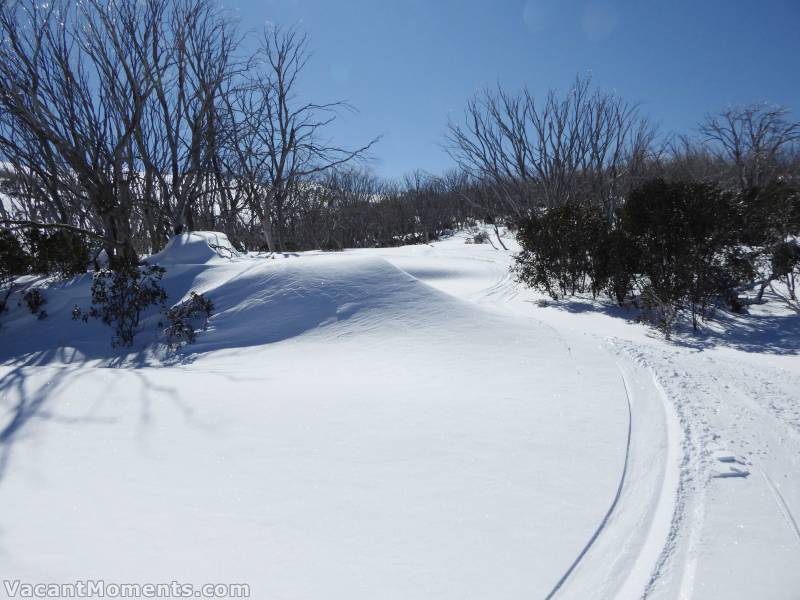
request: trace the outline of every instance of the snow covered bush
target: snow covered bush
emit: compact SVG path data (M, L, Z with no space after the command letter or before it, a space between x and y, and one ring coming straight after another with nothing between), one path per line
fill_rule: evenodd
M190 343L194 342L198 330L206 331L208 324L208 320L213 312L213 302L202 294L191 292L189 299L176 305L165 312L164 317L166 326L163 331L169 349L174 349L185 343ZM164 328L165 324L163 320L158 326Z
M472 240L474 244L485 244L489 242L489 234L485 231L479 231L473 236Z
M166 299L166 292L160 284L165 269L156 265L134 265L117 271L102 270L95 273L92 284L92 308L86 313L76 306L73 310L71 318L86 321L90 318L95 318L114 328L115 333L112 339L112 346L131 347L143 311L153 305L163 305Z
M42 310L42 306L47 302L40 290L34 288L25 292L23 299L30 313L36 315L40 320L47 317L46 311Z

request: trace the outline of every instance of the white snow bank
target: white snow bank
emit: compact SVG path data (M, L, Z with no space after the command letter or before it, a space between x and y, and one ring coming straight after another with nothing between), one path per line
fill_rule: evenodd
M526 320L489 312L423 284L419 278L438 269L416 269L416 279L379 257L342 253L282 259L244 258L168 268L163 281L172 301L192 289L206 294L216 305L209 327L187 351L203 353L193 361L165 368L92 368L48 354L39 367L0 365L0 557L5 577L34 581L100 578L110 581L248 582L254 598L374 598L389 598L544 597L579 554L612 504L623 468L628 417L623 385L610 357L579 339L566 341L556 332ZM52 318L14 317L12 334L47 344L66 342L89 357L108 351L109 329L101 324L72 322L57 297L77 294L78 282L51 291Z
M178 264L189 265L204 264L221 259L227 259L240 256L224 233L201 231L194 231L173 236L162 251L150 257L148 261L155 264L164 265Z

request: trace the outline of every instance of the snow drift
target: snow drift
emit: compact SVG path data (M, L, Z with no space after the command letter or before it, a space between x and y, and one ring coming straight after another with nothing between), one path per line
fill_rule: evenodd
M379 257L342 254L277 258L238 257L232 260L209 257L204 240L190 238L164 251L169 262L164 282L174 303L193 290L206 294L217 306L208 331L183 352L184 365L162 368L150 357L127 369L94 369L47 354L46 366L0 367L4 472L0 476L1 554L5 572L24 579L68 580L89 577L149 581L233 581L250 583L255 597L374 597L377 589L385 598L544 596L569 567L603 518L616 493L624 462L627 410L622 385L607 356L564 340L545 327L487 311L434 289ZM64 328L60 340L83 353L108 351L109 329L73 322L59 312L43 323L25 323L30 345L46 346L40 332ZM60 290L68 297L87 284L77 279ZM575 355L587 357L576 370Z
M508 270L508 254L454 239L428 246L262 257L218 254L219 238L206 234L177 238L159 257L168 269L164 281L172 304L196 290L216 304L208 331L169 360L156 351L155 315L149 315L130 355L111 354L108 327L70 321L69 308L87 300L90 276L44 285L50 318L39 322L22 307L5 314L0 351L0 495L0 561L5 576L36 581L99 578L123 581L247 582L256 598L491 598L556 597L654 597L792 598L800 583L797 570L798 428L796 353L738 351L733 346L702 352L647 336L649 330L575 304L537 308L535 295L516 286Z
M147 261L161 266L176 265L192 265L205 264L220 259L229 259L239 255L224 233L216 232L194 231L176 235L172 237L162 251L150 257Z

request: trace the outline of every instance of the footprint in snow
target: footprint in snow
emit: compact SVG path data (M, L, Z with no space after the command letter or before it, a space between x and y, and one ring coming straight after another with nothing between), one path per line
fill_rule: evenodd
M712 476L716 478L725 478L738 477L745 478L749 476L750 471L744 467L748 464L743 458L729 451L718 451L713 454L717 461L727 466L727 470L715 470Z

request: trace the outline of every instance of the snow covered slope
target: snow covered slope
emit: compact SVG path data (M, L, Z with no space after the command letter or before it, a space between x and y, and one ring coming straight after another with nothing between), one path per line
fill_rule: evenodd
M623 383L608 356L592 346L573 346L547 327L490 312L428 286L377 256L312 255L276 260L251 257L169 267L166 285L176 300L193 289L207 294L217 305L210 329L173 366L164 366L143 350L117 360L130 368L99 368L117 362L97 358L109 331L73 321L59 309L46 322L25 322L27 359L2 367L3 471L0 483L0 562L4 576L39 581L97 577L128 581L245 581L259 598L394 598L543 596L550 591L593 535L615 497L624 465L628 419ZM44 334L63 326L73 352L50 353L36 334L40 325ZM9 331L23 332L22 324L10 320Z
M800 389L800 316L774 301L742 317L721 314L702 335L684 334L671 344L643 325L627 322L633 315L622 309L585 299L554 303L513 283L507 268L516 245L513 239L505 239L510 253L488 245L464 246L462 236L435 245L375 251L432 286L476 302L493 311L533 319L558 331L565 339L591 338L614 356L627 381L632 403L632 428L630 458L621 496L605 528L560 590L566 598L640 598L644 592L647 598L750 599L800 599Z
M511 253L483 245L466 245L462 236L428 246L265 257L218 253L204 234L175 242L157 259L168 268L165 283L173 303L198 290L214 300L215 314L195 344L172 356L155 346L155 315L148 318L132 352L112 354L107 327L70 321L71 305L86 302L88 278L49 286L47 319L39 322L21 308L4 317L0 361L0 578L54 581L100 578L110 581L248 582L254 598L641 598L797 598L800 536L795 533L800 504L796 355L669 345L613 314L588 312L579 303L539 307L537 294L518 288L508 270Z

